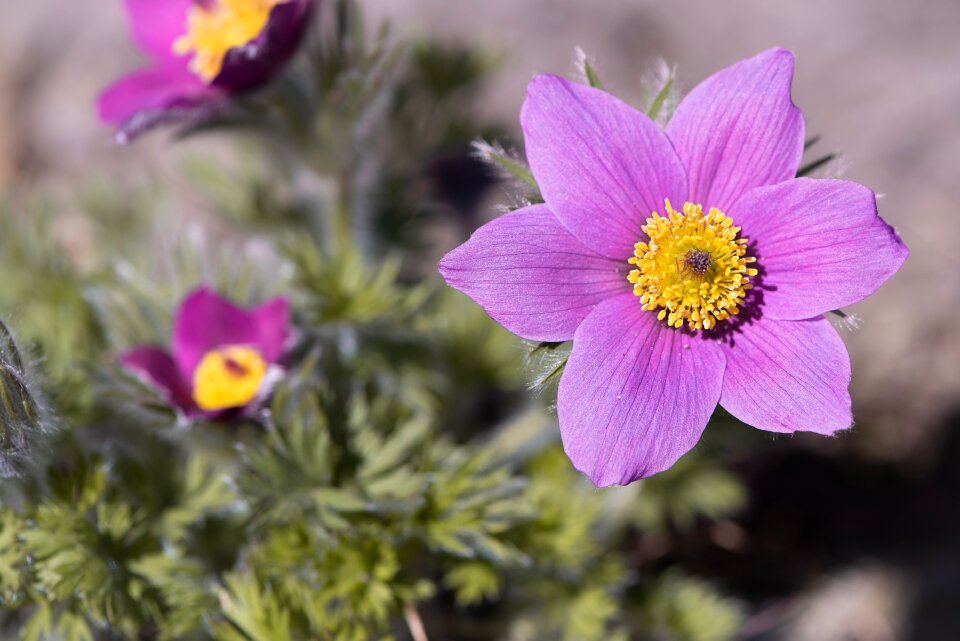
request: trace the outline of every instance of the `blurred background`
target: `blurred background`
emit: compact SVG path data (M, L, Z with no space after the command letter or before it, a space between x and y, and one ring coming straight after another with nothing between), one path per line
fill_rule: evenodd
M863 322L842 332L853 359L854 431L836 439L784 438L737 469L750 489L749 508L717 536L729 543L724 553L708 553L695 542L670 553L758 604L744 634L749 637L806 640L960 639L960 322L960 221L956 193L960 163L959 1L860 0L777 3L760 1L546 0L368 0L362 3L372 19L388 19L398 32L476 47L497 63L474 107L485 117L505 124L519 141L516 120L527 80L536 72L573 73L574 46L586 51L610 90L628 100L639 98L643 78L662 59L675 68L683 91L719 68L775 45L791 48L798 57L793 99L805 112L808 135L822 136L818 149L843 155L829 168L880 192L881 215L896 228L912 251L906 266L871 299L849 310ZM0 190L20 199L39 189L65 192L88 182L115 187L140 184L146 176L181 180L176 169L189 154L225 152L212 137L170 147L159 134L128 148L113 146L110 131L96 120L93 105L98 90L141 60L127 38L120 0L8 2L0 26ZM83 219L63 213L64 242L70 251L85 251ZM458 230L437 233L436 257L455 243ZM492 217L502 190L492 189L479 216ZM786 621L767 637L762 634L770 618ZM191 215L189 197L184 195L183 216ZM780 592L793 595L789 601L772 599Z

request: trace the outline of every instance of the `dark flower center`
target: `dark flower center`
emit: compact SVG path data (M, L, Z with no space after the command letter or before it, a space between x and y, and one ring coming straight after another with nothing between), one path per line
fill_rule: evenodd
M224 364L226 371L234 377L241 378L249 373L249 369L235 359L228 357L224 357Z
M684 262L687 268L691 270L696 275L700 276L706 273L713 264L713 258L709 252L699 249L688 250L684 257Z

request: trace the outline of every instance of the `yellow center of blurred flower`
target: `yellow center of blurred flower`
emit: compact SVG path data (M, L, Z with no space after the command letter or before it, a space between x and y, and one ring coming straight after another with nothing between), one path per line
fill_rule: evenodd
M195 370L193 380L193 395L198 407L206 411L214 411L243 406L250 402L259 391L268 367L266 362L257 350L246 346L227 346L206 353Z
M287 0L213 0L205 6L196 3L190 7L187 18L186 34L177 39L172 48L177 55L194 54L188 66L198 76L207 83L212 82L221 71L224 58L230 49L245 45L256 37L266 25L272 8Z
M737 315L746 291L752 287L748 280L759 272L747 266L757 259L746 256L748 239L736 237L741 228L733 226L733 220L714 207L705 215L700 204L684 203L682 213L675 211L666 199L666 218L654 212L642 229L649 238L648 242L638 242L629 263L636 266L627 276L645 311L660 309L658 320L666 319L669 326L680 328L685 322L693 330L710 329L720 321Z

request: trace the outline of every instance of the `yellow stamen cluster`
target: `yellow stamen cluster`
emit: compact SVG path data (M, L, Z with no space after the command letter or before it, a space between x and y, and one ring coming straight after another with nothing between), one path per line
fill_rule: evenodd
M243 406L250 402L258 393L269 366L258 351L250 347L237 345L219 348L206 353L194 371L193 384L193 395L198 407L205 411L215 411Z
M221 71L224 58L230 49L247 44L262 31L268 20L272 7L287 0L213 0L207 6L196 4L190 7L187 18L186 33L175 41L173 47L174 52L179 55L194 54L189 65L192 72L208 83L212 82Z
M665 319L670 326L680 328L685 323L693 330L714 328L718 321L737 315L746 291L752 287L748 280L759 272L749 266L756 258L746 256L748 239L736 238L741 228L733 226L733 220L714 207L704 214L701 205L686 202L682 213L675 211L666 199L666 218L654 212L642 229L649 238L648 242L636 242L634 255L628 262L637 267L627 274L645 311L660 309L657 319Z

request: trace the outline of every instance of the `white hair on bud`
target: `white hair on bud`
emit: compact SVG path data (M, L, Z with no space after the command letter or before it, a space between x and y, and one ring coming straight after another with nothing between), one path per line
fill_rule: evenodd
M585 83L589 83L589 80L587 70L588 65L593 67L593 61L591 58L581 47L577 46L574 51L574 66L579 80Z
M834 310L832 313L837 320L835 324L838 328L848 331L857 331L863 324L863 319L855 314L847 314L840 310Z

